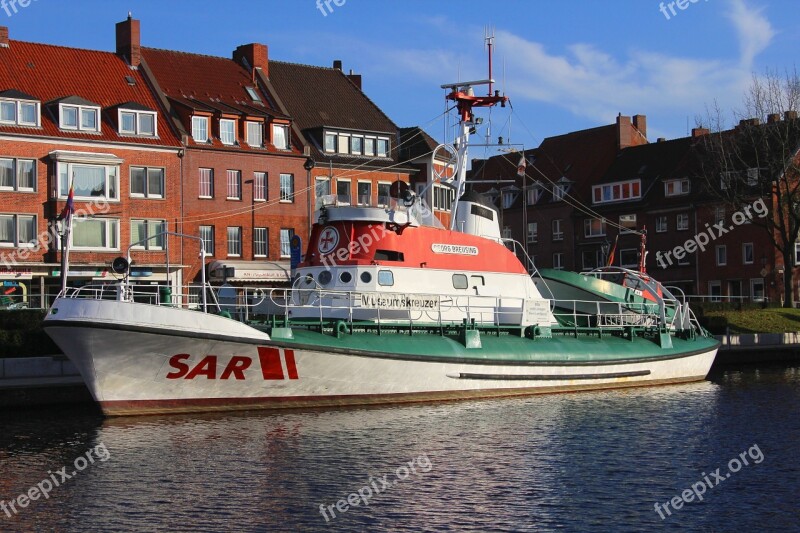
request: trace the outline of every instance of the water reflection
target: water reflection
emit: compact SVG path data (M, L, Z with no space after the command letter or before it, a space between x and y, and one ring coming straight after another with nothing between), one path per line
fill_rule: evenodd
M499 400L360 409L103 419L94 411L33 412L0 415L0 498L8 501L100 442L111 452L110 461L92 465L52 492L50 499L36 501L11 520L0 513L0 529L11 531L45 530L66 531L132 530L141 531L294 531L333 530L405 531L475 530L480 531L568 530L639 531L663 525L696 529L732 529L734 524L769 525L775 530L797 524L795 447L800 431L795 416L800 406L798 369L770 368L721 371L709 381L689 385ZM654 501L665 501L756 442L766 459L710 492L705 501L688 505L664 524L653 510ZM369 506L352 506L327 524L318 506L333 505L381 476L396 480L398 469L423 453L431 460L431 471L412 474L372 498Z

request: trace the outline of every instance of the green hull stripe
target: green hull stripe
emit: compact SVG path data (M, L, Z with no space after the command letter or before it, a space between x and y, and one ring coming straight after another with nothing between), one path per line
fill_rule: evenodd
M492 374L464 373L459 373L456 377L460 379L485 380L501 380L505 381L518 380L545 381L580 380L590 380L629 377L636 377L650 375L650 370L643 370L641 371L621 372L613 373L557 375L514 375Z

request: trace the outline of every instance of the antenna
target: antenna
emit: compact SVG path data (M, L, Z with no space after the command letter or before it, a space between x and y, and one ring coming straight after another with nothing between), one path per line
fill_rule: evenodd
M492 83L493 57L494 32L494 28L486 25L485 30L485 41L488 48L488 78L490 81L489 83L488 96L492 96L492 90L493 88Z

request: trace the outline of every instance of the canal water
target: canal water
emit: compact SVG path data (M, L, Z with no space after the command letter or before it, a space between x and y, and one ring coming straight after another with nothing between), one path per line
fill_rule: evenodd
M0 531L194 531L672 531L800 531L800 367L744 367L714 372L706 382L678 386L494 400L359 409L104 419L89 407L23 411L0 414L0 507Z

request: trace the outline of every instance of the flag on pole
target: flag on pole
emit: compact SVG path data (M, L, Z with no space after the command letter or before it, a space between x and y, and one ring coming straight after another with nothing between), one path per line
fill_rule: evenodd
M615 239L614 243L609 253L607 260L607 266L612 266L615 259L615 256L618 240L619 235L617 235Z
M72 183L69 190L68 198L65 206L58 217L58 220L64 220L67 216L71 216L74 212L74 187Z
M525 159L524 154L522 154L521 155L520 160L517 167L517 175L523 178L526 174L526 168L527 164Z
M66 295L69 266L69 253L70 249L69 245L72 222L74 211L74 176L71 182L67 201L65 206L56 220L66 220L62 236L61 278L61 294Z

